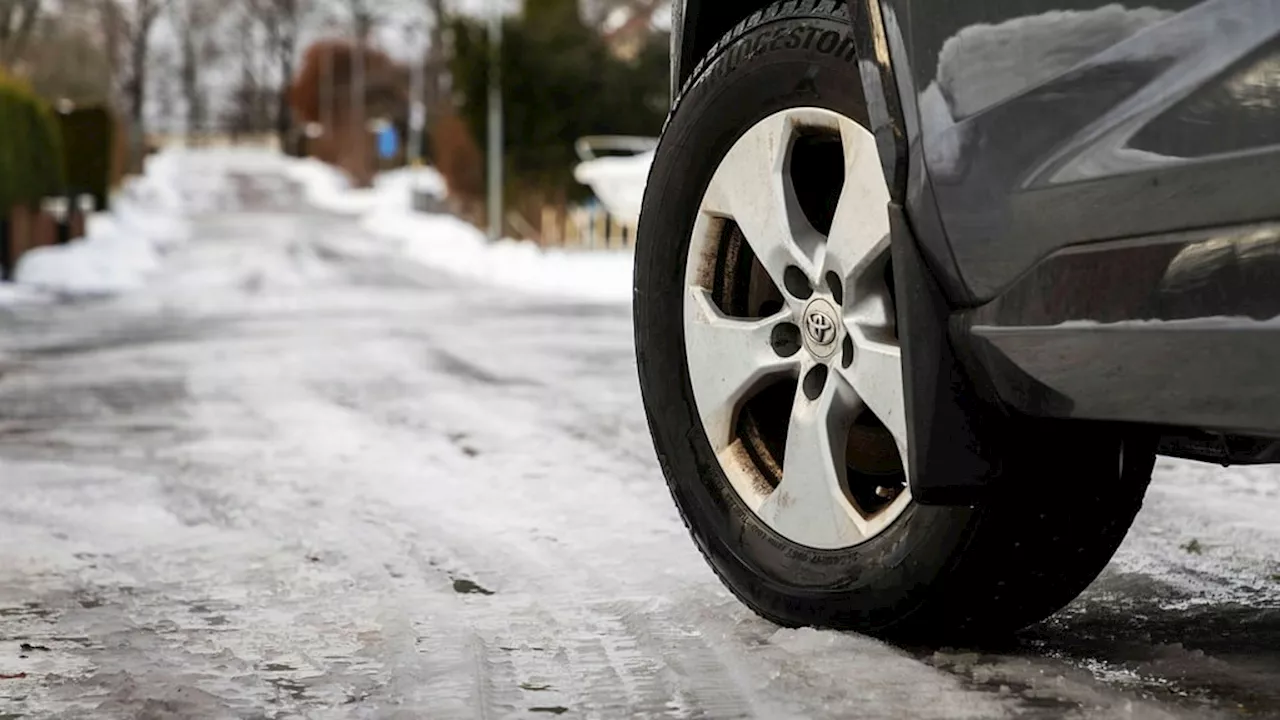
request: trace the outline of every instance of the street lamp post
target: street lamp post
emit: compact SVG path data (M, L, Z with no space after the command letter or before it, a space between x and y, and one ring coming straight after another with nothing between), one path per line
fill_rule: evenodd
M363 188L369 163L367 141L367 130L365 126L365 72L364 55L367 38L365 34L365 26L357 17L356 29L353 46L351 68L351 95L352 115L351 140L354 144L352 151L356 162L357 185Z
M423 96L425 83L424 79L425 45L416 41L425 36L425 32L419 32L418 26L406 27L406 34L412 33L414 42L409 43L412 47L411 76L411 94L409 120L410 134L409 158L412 165L416 166L422 163L424 152L424 133L426 117L426 110Z
M333 136L334 122L334 54L336 50L336 45L332 44L322 53L322 79L320 87L320 112L321 124L328 143L332 144L336 140Z
M489 53L487 144L488 173L488 236L490 241L498 241L502 235L503 199L503 118L500 65L501 61L502 27L501 0L490 0L489 5L488 31Z

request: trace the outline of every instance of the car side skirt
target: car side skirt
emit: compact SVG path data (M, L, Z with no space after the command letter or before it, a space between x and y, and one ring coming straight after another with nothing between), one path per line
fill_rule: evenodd
M1045 257L996 299L978 308L952 315L951 334L1008 411L1034 416L1134 423L1172 428L1164 448L1171 454L1228 462L1263 462L1274 456L1269 443L1258 444L1245 439L1280 438L1280 222L1169 234L1066 248Z

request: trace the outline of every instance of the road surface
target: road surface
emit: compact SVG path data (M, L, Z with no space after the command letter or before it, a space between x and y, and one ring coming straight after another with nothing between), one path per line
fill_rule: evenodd
M194 240L166 258L163 272L146 289L116 299L0 309L0 683L0 718L729 718L1280 717L1280 472L1161 461L1146 507L1116 560L1087 593L1056 618L1017 637L976 648L898 648L855 634L779 629L739 606L705 567L673 510L649 444L635 380L628 307L532 297L457 279L402 260L391 244L367 237L353 220L304 209L280 177L233 177L243 207L194 218Z

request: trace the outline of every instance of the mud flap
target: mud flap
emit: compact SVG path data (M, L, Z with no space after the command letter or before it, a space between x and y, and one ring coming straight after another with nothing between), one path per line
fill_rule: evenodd
M999 417L982 401L956 353L948 333L950 308L940 287L922 257L902 207L892 202L889 207L891 228L891 247L899 339L902 346L905 400L908 424L908 477L914 500L923 504L950 505L971 505L980 501L990 478L999 473L999 468L985 458L999 456L985 451L981 439L990 436Z
M999 470L985 460L980 437L978 420L992 413L978 398L947 334L951 311L942 289L923 258L903 207L906 198L909 148L906 125L894 75L880 0L848 0L848 10L853 29L864 96L890 194L891 249L899 339L902 347L908 443L908 478L914 499L922 504L967 505L979 502L989 479Z

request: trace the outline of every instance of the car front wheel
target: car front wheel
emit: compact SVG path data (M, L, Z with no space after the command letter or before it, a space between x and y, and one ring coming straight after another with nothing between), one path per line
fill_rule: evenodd
M758 613L785 625L819 625L935 638L1011 630L1045 617L1079 593L1107 563L1139 508L1153 458L1150 450L1110 428L1029 420L1017 423L986 501L978 507L929 507L913 502L907 481L908 408L904 400L903 356L889 247L888 192L866 116L845 3L791 1L756 14L717 44L682 93L660 143L646 193L637 246L635 290L636 343L643 396L654 440L673 497L699 548L725 584Z

